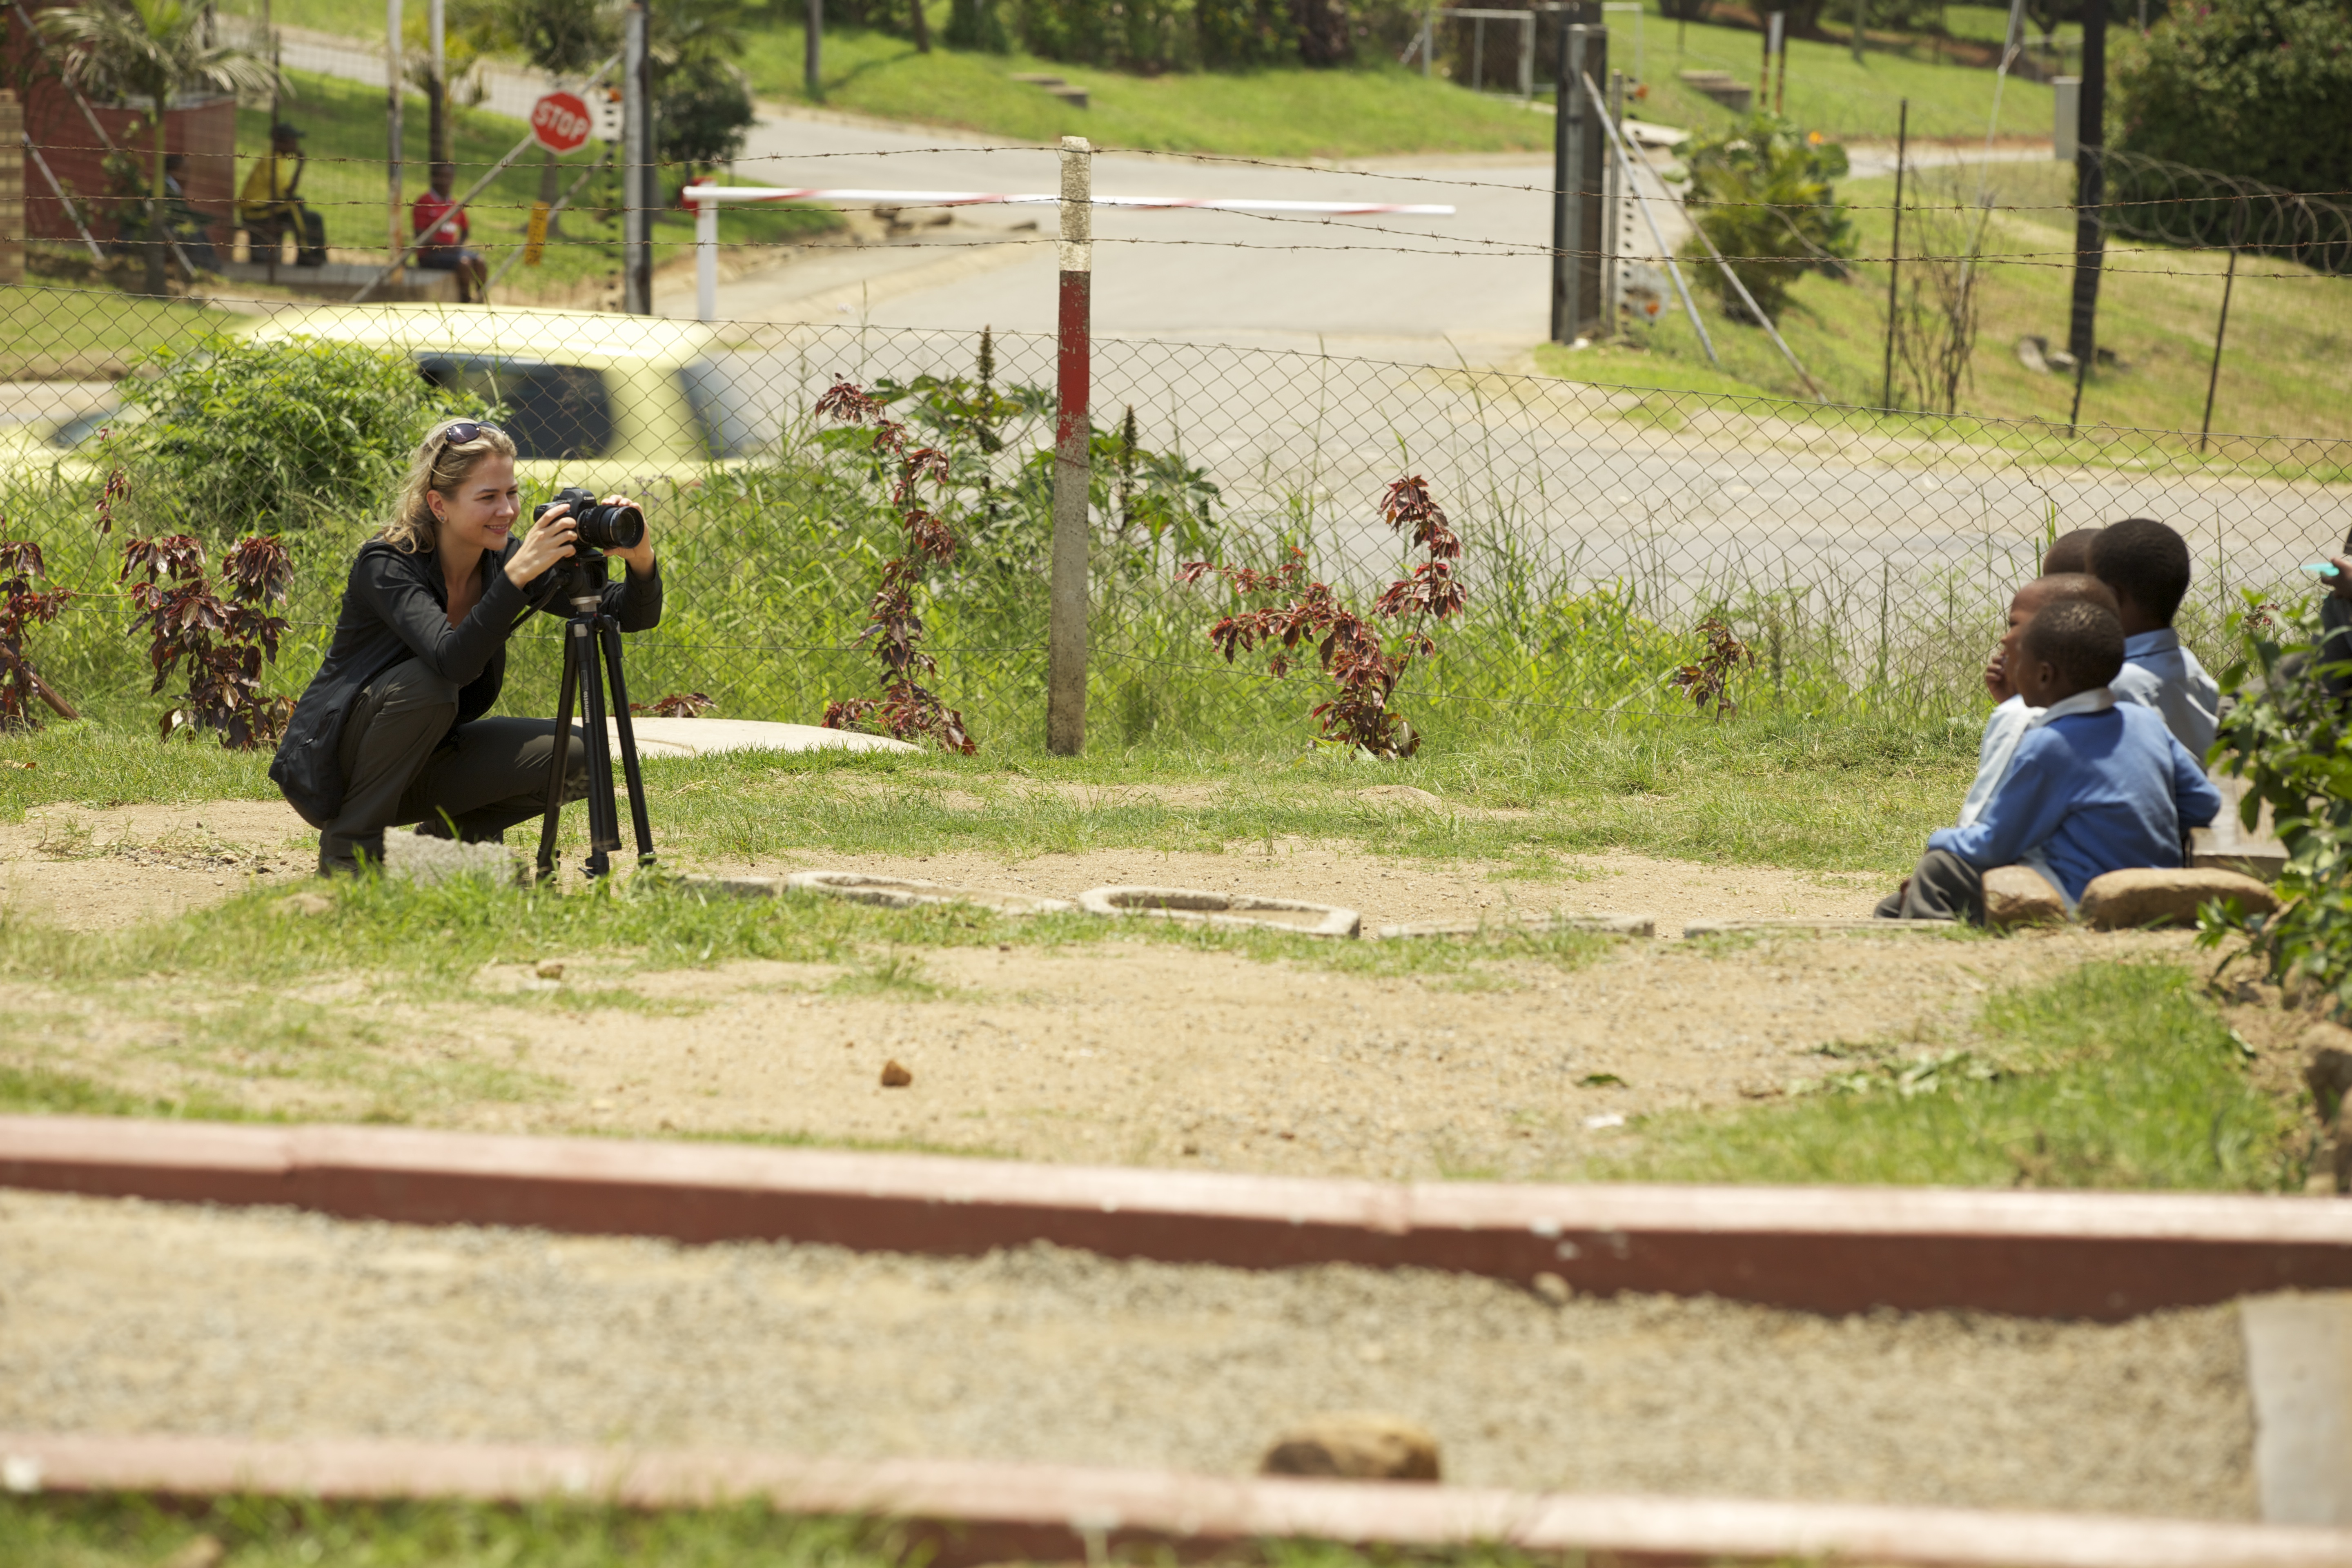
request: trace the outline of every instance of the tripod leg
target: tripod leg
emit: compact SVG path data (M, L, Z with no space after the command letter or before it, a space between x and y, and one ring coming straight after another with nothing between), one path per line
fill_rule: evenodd
M545 810L536 867L537 880L546 882L554 877L555 848L560 824L568 744L564 738L569 734L577 689L579 671L577 640L566 630L556 720L557 742L550 765Z
M624 671L621 638L617 622L608 616L600 618L599 628L613 700L613 711L620 742L620 755L629 801L639 866L653 864L655 856L646 802Z
M575 616L569 627L582 656L581 691L589 775L587 798L592 842L585 870L593 879L610 874L610 852L618 847L617 814L612 783L610 742L605 719L593 614Z

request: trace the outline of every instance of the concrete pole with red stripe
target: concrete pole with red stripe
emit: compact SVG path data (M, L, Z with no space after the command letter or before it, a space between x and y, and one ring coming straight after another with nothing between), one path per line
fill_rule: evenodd
M1061 144L1057 413L1048 642L1047 747L1052 755L1075 755L1082 752L1085 736L1089 548L1090 432L1091 146L1083 137L1063 137Z

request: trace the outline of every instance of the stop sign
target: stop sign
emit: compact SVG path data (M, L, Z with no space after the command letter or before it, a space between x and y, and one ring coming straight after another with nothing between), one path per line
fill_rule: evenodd
M583 146L589 137L593 123L587 105L576 95L556 90L538 99L529 121L533 135L541 145L557 153L568 153Z

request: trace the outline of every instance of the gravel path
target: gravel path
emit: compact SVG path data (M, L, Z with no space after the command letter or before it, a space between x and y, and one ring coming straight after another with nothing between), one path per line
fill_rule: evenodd
M1244 1472L1279 1427L1316 1412L1377 1409L1421 1421L1441 1438L1448 1480L1467 1484L2252 1517L2252 1422L2234 1309L2169 1313L2118 1326L2063 1325L1954 1314L1830 1319L1703 1300L1576 1300L1560 1309L1492 1280L1333 1268L1275 1274L1105 1260L1042 1247L953 1261L764 1244L686 1248L657 1242L337 1222L279 1211L209 1210L0 1192L0 1428L758 1447L846 1457L935 1455Z

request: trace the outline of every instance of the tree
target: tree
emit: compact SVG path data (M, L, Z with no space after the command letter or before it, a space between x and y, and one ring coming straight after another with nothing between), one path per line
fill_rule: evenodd
M2113 100L2113 142L2125 151L2247 177L2303 193L2340 192L2352 184L2352 9L2347 0L2215 0L2168 17L2119 61Z
M732 61L744 52L740 0L656 0L648 14L648 47L651 58L657 160L664 163L705 164L729 161L738 154L756 116L748 86Z
M146 103L153 140L144 216L147 294L164 294L167 223L165 206L166 110L173 97L204 89L260 96L280 87L273 66L247 50L213 42L208 8L179 0L88 0L83 5L43 11L37 21L46 37L64 47L61 72L73 86L94 95Z

